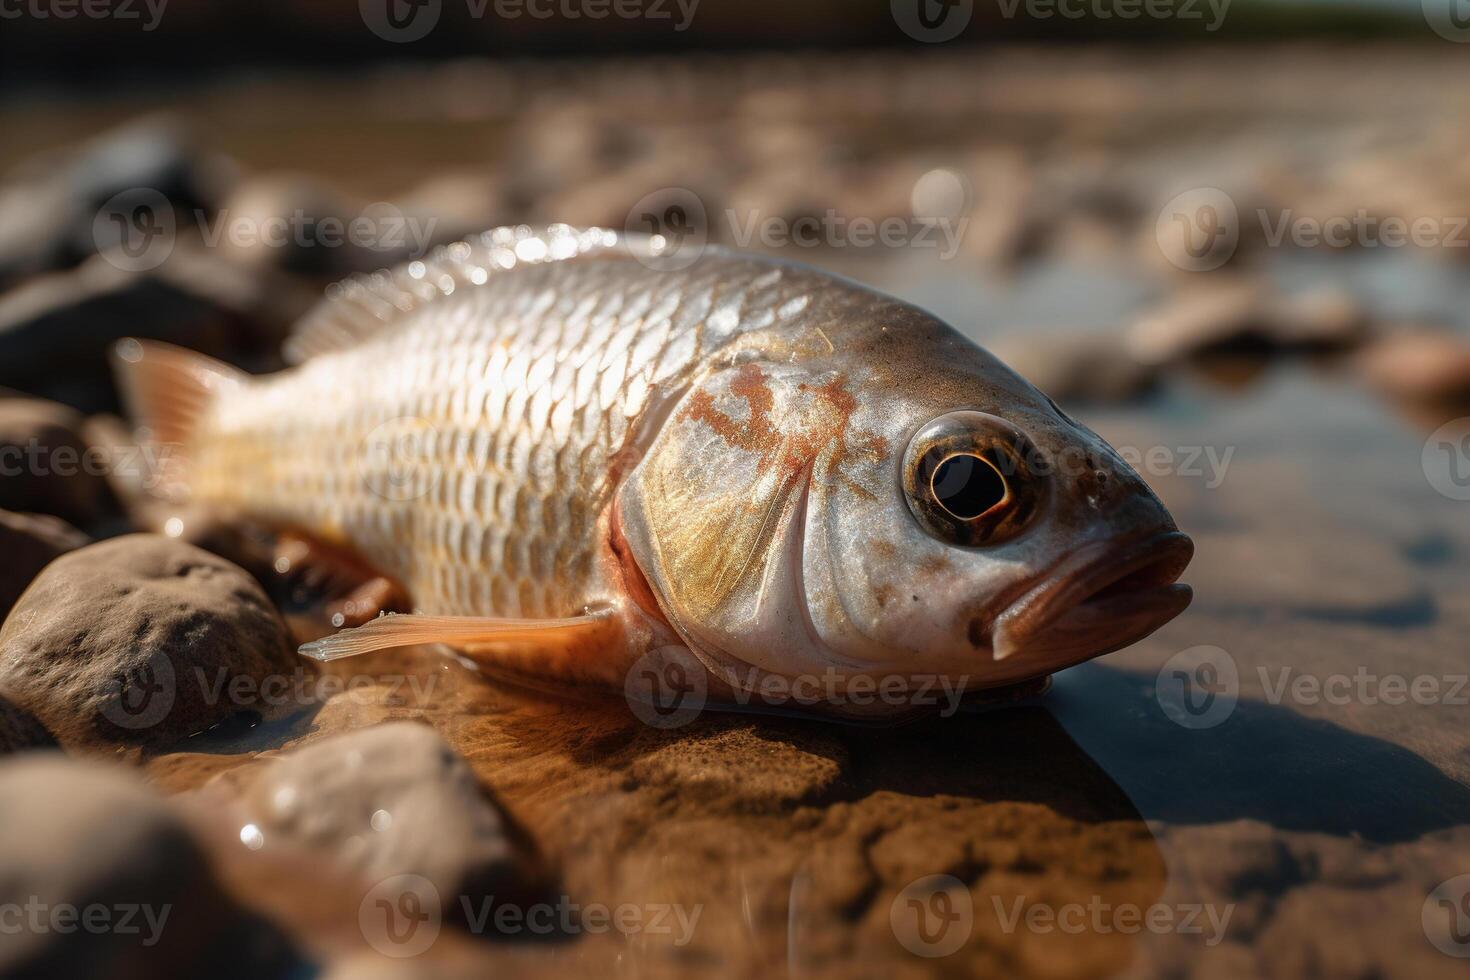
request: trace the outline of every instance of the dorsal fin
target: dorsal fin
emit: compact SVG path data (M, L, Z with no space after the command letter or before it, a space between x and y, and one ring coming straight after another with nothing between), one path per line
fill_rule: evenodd
M460 242L435 248L427 257L376 273L355 276L329 288L328 298L304 317L284 346L286 360L296 364L323 353L353 347L402 320L405 315L435 298L457 290L483 285L490 277L520 265L560 261L620 247L642 253L649 250L649 238L600 228L580 229L561 224L539 229L523 225L499 227Z

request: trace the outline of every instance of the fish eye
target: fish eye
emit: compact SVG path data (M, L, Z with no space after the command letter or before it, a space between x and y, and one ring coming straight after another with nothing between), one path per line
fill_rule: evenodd
M1004 476L985 457L969 453L957 453L941 461L931 477L930 488L936 502L955 518L961 520L973 520L995 507L1002 505L1009 493Z
M947 543L970 548L999 544L1022 533L1038 510L1046 484L1030 464L1036 457L1027 436L1004 420L979 412L954 412L934 420L922 427L911 440L903 462L903 489L913 516L929 534Z

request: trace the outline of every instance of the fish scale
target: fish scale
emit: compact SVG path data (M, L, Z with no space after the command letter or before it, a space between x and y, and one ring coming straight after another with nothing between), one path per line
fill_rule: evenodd
M306 323L293 350L305 360L297 369L223 392L200 423L190 453L191 498L349 544L368 561L406 586L422 611L455 615L542 617L567 615L606 591L596 560L603 538L596 532L612 491L610 466L656 394L682 385L710 353L744 331L771 324L804 287L766 264L731 256L707 255L691 272L660 272L628 250L596 242L559 261L506 261L528 241L555 244L577 232L523 233L510 244L490 233L479 243L450 246L412 269L353 282ZM382 326L364 337L354 336L343 319L370 310Z

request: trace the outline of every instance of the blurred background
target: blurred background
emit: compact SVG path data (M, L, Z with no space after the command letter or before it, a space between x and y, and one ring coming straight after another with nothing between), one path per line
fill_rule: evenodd
M711 907L695 952L567 947L512 962L518 969L832 973L866 964L917 975L1449 976L1470 951L1470 742L1460 690L1470 616L1470 96L1470 5L1463 0L806 0L259 0L0 0L0 388L65 405L47 419L87 443L118 437L107 350L125 335L169 340L260 371L277 370L290 325L341 278L410 260L494 226L561 222L654 232L693 252L710 242L808 261L922 304L995 352L1116 445L1156 488L1197 545L1194 608L1143 644L1061 674L1039 714L887 738L787 727L749 741L700 729L703 756L661 744L657 767L616 755L631 737L605 732L567 747L548 789L526 745L559 746L562 728L543 719L507 738L480 693L436 701L430 716L586 895L691 894ZM1169 932L1067 934L998 928L987 894L1041 903L1096 897L1236 909L1222 940ZM903 941L889 902L912 878L955 874L976 896L963 950L947 959ZM191 790L283 743L259 735L154 757L150 775L171 790ZM52 512L99 536L122 528L101 490L73 498L9 481L0 507ZM758 742L763 776L831 762L840 787L789 795L732 777ZM1226 712L1182 715L1171 679L1208 661ZM656 805L603 778L603 752L664 794ZM1375 687L1385 676L1434 679L1434 698L1392 701ZM411 711L328 709L309 735ZM0 405L0 441L23 446L33 423ZM1343 700L1319 695L1329 678L1371 676ZM838 841L831 854L808 843L814 826ZM1285 683L1306 675L1318 696Z

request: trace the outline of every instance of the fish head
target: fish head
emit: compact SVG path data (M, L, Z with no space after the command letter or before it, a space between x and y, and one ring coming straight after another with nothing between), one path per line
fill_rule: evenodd
M894 304L887 318L840 336L849 345L824 357L740 364L711 374L684 396L619 494L619 509L626 539L664 614L706 665L724 672L914 679L943 675L971 690L1020 682L1125 646L1151 633L1187 607L1191 590L1177 582L1193 550L1158 497L1111 446L978 346L924 313Z

